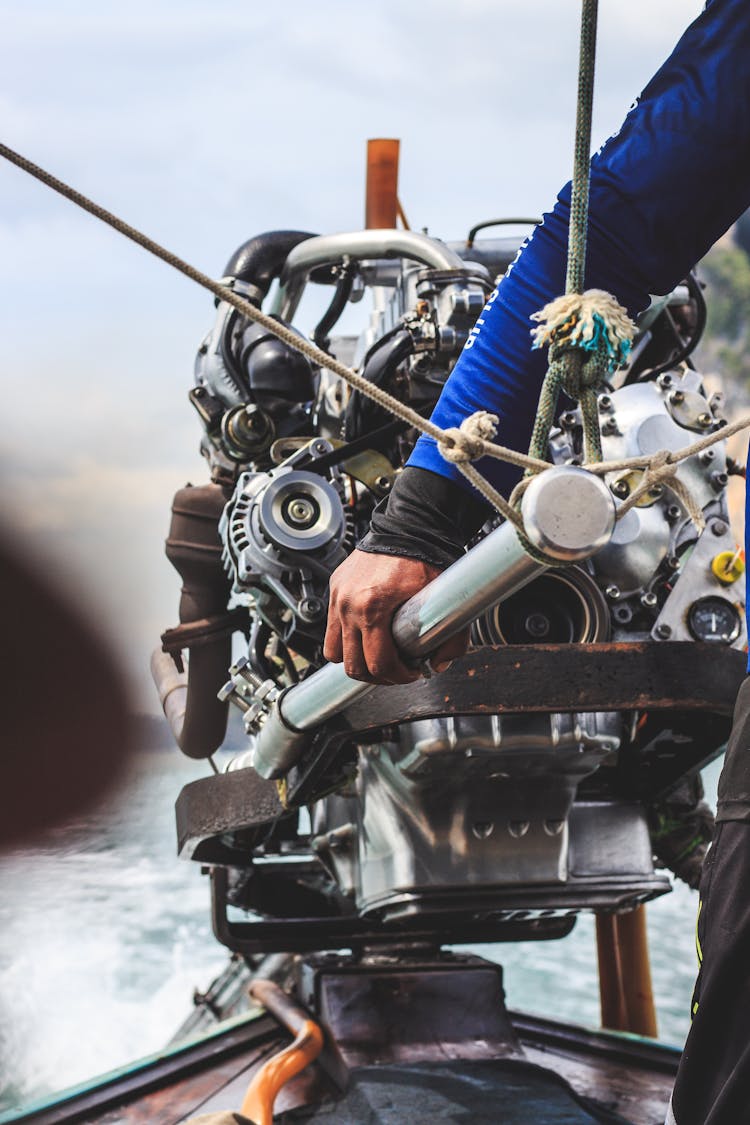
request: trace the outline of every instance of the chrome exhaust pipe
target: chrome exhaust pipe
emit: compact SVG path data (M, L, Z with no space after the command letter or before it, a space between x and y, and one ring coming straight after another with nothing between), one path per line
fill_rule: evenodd
M548 568L528 555L512 523L505 522L409 600L395 613L392 630L396 645L408 662L423 658L486 611L501 602ZM536 476L524 494L522 510L525 531L531 544L563 563L576 563L596 553L610 540L615 524L615 502L604 481L579 467L557 465ZM348 677L341 664L328 664L300 683L284 691L274 703L258 734L252 765L264 779L282 777L301 758L313 731L375 686Z

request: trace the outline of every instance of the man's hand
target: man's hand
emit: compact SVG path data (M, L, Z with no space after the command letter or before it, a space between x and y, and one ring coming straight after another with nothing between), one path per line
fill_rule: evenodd
M355 549L331 576L328 622L323 652L327 660L343 664L348 676L362 681L386 684L409 683L419 678L420 670L403 663L394 644L391 633L392 620L398 608L439 574L438 568L411 558L364 552ZM465 652L468 644L468 631L463 631L440 647L431 657L432 667L438 672Z

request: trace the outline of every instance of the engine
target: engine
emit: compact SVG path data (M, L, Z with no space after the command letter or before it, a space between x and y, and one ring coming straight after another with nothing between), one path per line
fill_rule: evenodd
M190 649L188 669L166 692L183 691L187 710L230 703L242 711L249 746L224 775L188 786L177 804L181 850L214 869L215 923L220 939L241 950L304 948L313 924L319 948L390 940L394 933L467 940L560 936L582 910L623 909L667 891L670 883L654 868L661 808L687 786L696 806L695 772L719 751L728 726L726 695L740 672L745 644L743 562L731 529L727 500L728 476L738 470L721 441L680 464L674 482L653 487L618 521L608 545L588 560L544 572L473 621L471 652L449 671L410 689L375 689L364 703L327 713L288 769L262 771L257 754L257 738L269 740L268 709L321 668L330 575L364 534L374 505L386 497L416 438L414 430L221 303L213 326L200 347L191 398L203 425L202 450L225 505L218 523L214 588L225 590L223 611L173 629L168 650ZM517 241L506 237L451 244L403 231L366 231L327 237L282 231L256 237L235 252L225 272L229 285L292 326L303 294L315 293L322 311L311 340L423 414L429 413L494 285L516 255ZM678 449L724 425L721 395L709 395L690 358L705 318L702 291L693 277L643 315L630 365L598 399L604 460L613 461ZM578 409L566 409L551 433L549 457L554 466L582 462L582 419ZM207 647L233 632L244 637L220 684L193 670ZM641 482L642 469L609 472L604 481L615 504L623 503ZM371 309L358 333L334 335L334 327L367 295ZM715 663L715 698L698 707L705 656ZM686 680L682 696L662 682L678 664ZM226 920L230 905L249 913L245 931ZM186 752L209 757L218 745L206 739ZM686 493L702 513L705 529L699 532ZM482 528L480 540L497 528L499 517ZM521 680L518 653L529 671Z

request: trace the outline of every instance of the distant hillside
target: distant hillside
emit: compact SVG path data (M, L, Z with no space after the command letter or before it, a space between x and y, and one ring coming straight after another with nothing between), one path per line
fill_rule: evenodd
M731 233L717 243L699 265L698 274L706 286L705 293L708 310L707 328L698 355L698 367L705 372L715 372L723 381L729 407L745 409L750 398L750 218L744 216Z

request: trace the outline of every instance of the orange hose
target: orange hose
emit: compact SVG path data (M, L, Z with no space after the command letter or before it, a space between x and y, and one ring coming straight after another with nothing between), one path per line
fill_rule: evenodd
M293 1042L265 1063L252 1079L241 1108L241 1113L257 1125L272 1125L275 1098L282 1087L319 1055L324 1042L322 1029L288 998L279 987L268 981L258 981L251 985L251 994L262 1003L296 1035Z

